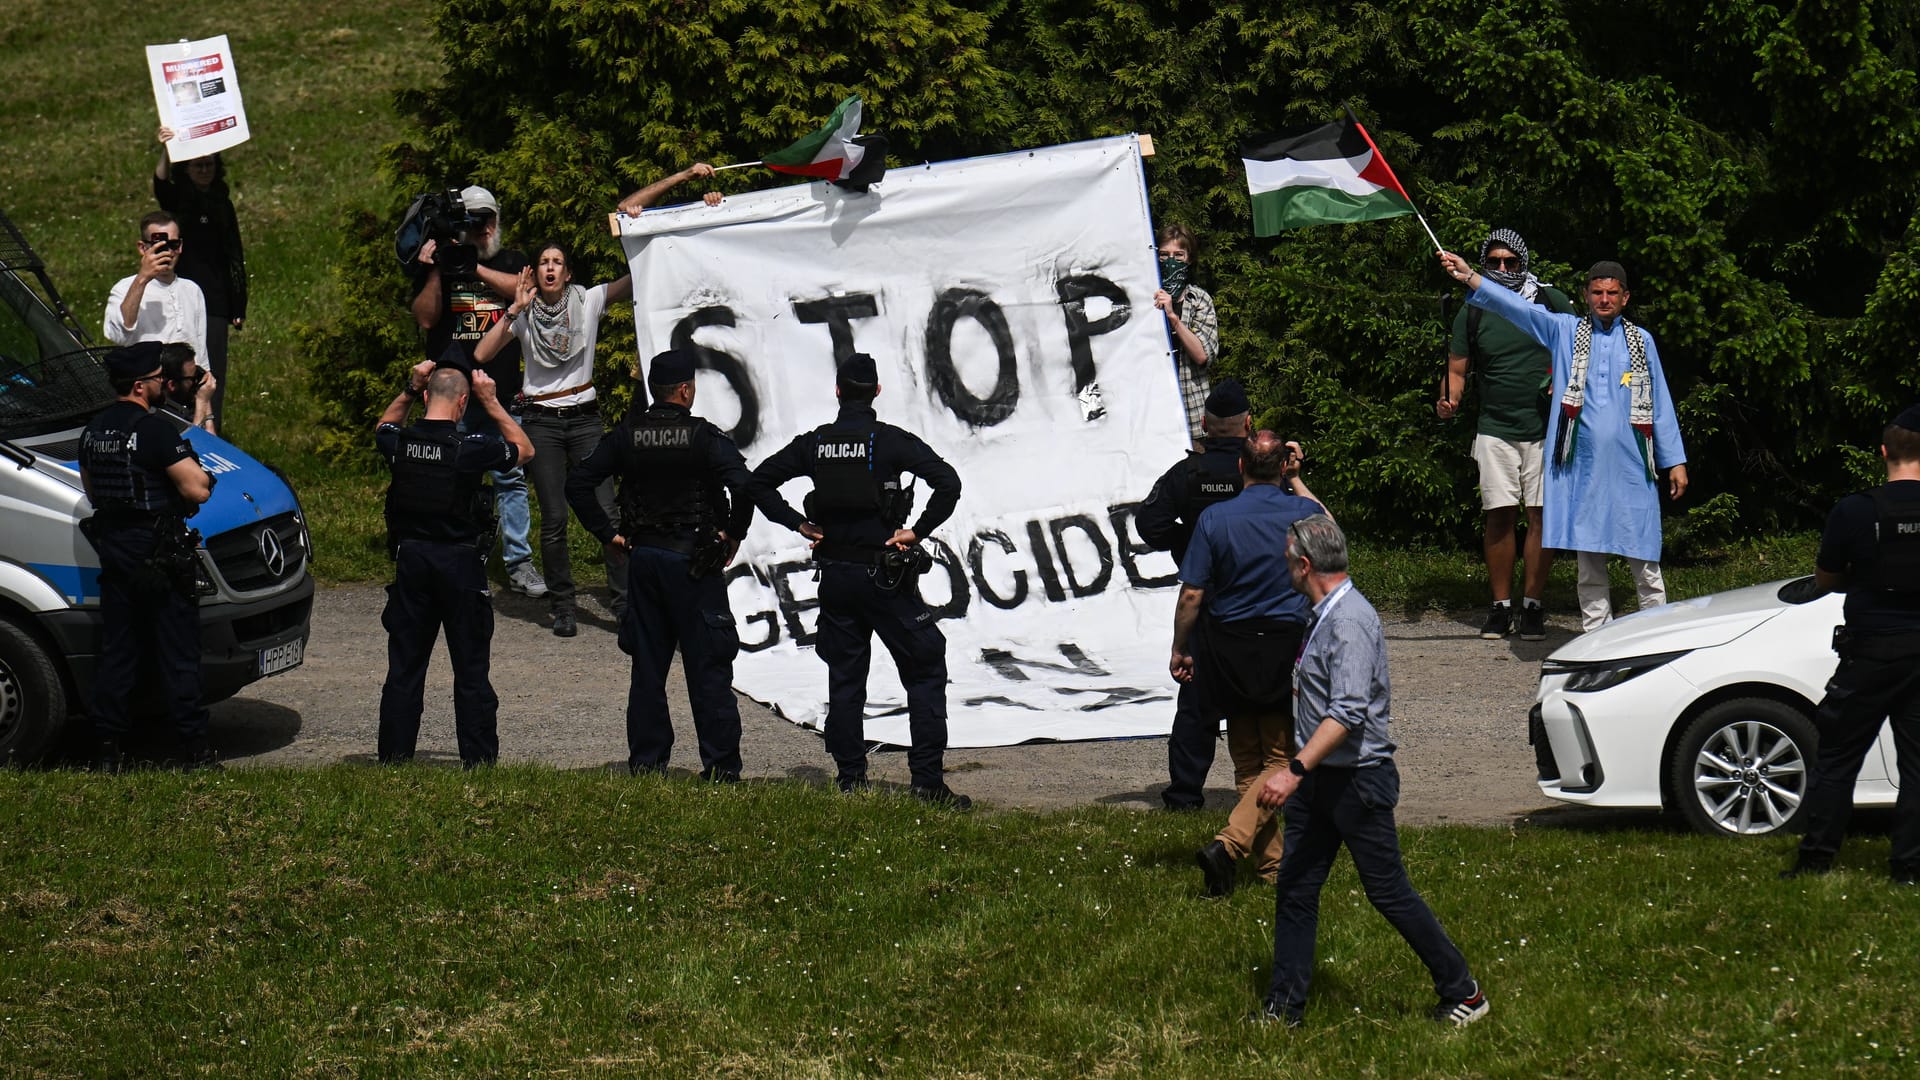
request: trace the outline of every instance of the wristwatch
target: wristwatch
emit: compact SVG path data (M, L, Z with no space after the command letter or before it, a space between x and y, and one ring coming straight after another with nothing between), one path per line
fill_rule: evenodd
M401 391L401 395L410 399L418 398L422 392L414 388L410 376L403 380L403 385Z
M1295 757L1289 760L1288 770L1298 777L1305 778L1310 771L1302 765L1299 757Z

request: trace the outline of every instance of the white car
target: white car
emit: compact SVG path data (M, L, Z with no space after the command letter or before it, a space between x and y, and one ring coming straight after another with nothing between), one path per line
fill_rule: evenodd
M1692 828L1711 834L1768 835L1796 825L1808 792L1817 739L1811 716L1838 661L1830 646L1834 628L1842 621L1843 594L1816 596L1811 577L1693 598L1622 617L1559 648L1546 659L1528 725L1543 793L1556 800L1596 807L1677 810ZM1896 795L1894 748L1884 725L1875 748L1868 752L1855 789L1856 806L1893 805Z

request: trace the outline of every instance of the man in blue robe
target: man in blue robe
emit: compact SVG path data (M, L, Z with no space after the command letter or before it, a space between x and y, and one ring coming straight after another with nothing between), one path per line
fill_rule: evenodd
M1585 292L1588 316L1553 313L1498 285L1489 288L1480 274L1456 254L1440 252L1446 272L1472 289L1466 301L1503 317L1552 351L1554 406L1549 409L1544 505L1544 546L1577 553L1577 590L1584 632L1594 630L1611 618L1605 558L1612 553L1628 559L1642 610L1666 602L1660 563L1661 534L1657 470L1667 469L1670 498L1678 499L1688 486L1685 450L1652 334L1621 317L1629 298L1625 271L1617 262L1601 261L1588 270Z

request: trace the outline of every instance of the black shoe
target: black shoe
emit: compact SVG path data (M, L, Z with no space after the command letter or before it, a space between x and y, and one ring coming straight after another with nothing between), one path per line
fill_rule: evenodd
M211 751L204 751L181 762L179 768L182 773L217 772L224 772L224 766Z
M563 610L555 613L552 629L553 634L558 637L569 638L576 636L578 632L576 616L574 610Z
M1544 619L1544 607L1536 605L1522 605L1518 620L1518 630L1521 640L1534 641L1544 640L1546 635Z
M1490 1010L1490 1005L1485 994L1476 983L1474 992L1470 997L1460 1000L1440 1000L1429 1012L1430 1019L1438 1023L1449 1023L1457 1027L1464 1027L1486 1016Z
M1503 638L1511 632L1513 616L1511 603L1502 604L1496 603L1491 606L1488 617L1479 634L1483 639L1496 640Z
M1222 842L1216 839L1198 851L1195 857L1197 863L1203 871L1207 895L1211 897L1224 897L1231 893L1235 885L1237 865L1235 859Z
M1831 860L1825 858L1802 856L1797 859L1794 866L1781 872L1776 876L1781 880L1791 880L1806 876L1820 876L1829 873L1832 868Z
M1248 1023L1264 1026L1276 1025L1291 1029L1297 1029L1304 1025L1303 1013L1282 1008L1269 999L1262 1003L1261 1007L1252 1012L1245 1018Z
M1920 870L1910 869L1897 869L1890 872L1890 883L1897 886L1909 886L1920 885Z
M927 803L959 811L970 810L972 803L969 797L955 792L943 782L936 786L913 785L909 790L913 797Z
M707 767L701 772L700 777L703 781L724 784L736 784L741 782L741 774L736 770L721 770L715 767Z
M1174 813L1191 813L1203 810L1205 805L1203 801L1192 802L1178 801L1167 799L1163 795L1163 810Z
M127 763L118 740L102 739L97 744L93 755L89 762L89 771L107 774L116 774L125 770Z
M836 785L839 791L844 794L856 794L872 790L872 784L863 774L854 776L842 776L836 779Z
M629 762L628 771L630 776L635 777L650 775L663 777L667 775L667 766L663 764L644 764Z

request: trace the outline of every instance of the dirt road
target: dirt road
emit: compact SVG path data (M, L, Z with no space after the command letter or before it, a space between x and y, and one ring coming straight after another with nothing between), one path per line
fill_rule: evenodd
M1402 822L1500 824L1553 804L1538 793L1524 726L1542 658L1574 633L1571 620L1552 627L1547 642L1483 641L1474 634L1481 612L1452 616L1383 610L1389 641L1396 742L1403 778ZM213 710L214 745L231 766L292 766L372 761L379 690L385 671L385 639L378 620L385 592L375 585L322 589L316 597L312 638L302 667L256 684ZM564 768L602 768L625 764L624 715L629 665L614 643L612 619L594 597L583 597L579 637L556 639L544 625L545 602L497 592L492 678L499 697L502 759L540 761ZM951 785L987 804L1036 808L1100 804L1156 809L1166 779L1164 738L949 751ZM796 727L743 697L745 774L826 784L832 765L817 733ZM454 761L450 674L442 648L429 675L421 759ZM669 683L678 724L674 767L699 768L683 687L677 669ZM1223 809L1232 803L1231 768L1222 742L1209 780L1208 805ZM886 752L873 758L873 778L884 783L906 783L904 754Z

